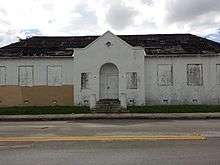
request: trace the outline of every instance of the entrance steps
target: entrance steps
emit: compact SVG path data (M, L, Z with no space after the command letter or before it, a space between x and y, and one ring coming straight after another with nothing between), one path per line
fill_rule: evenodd
M95 113L120 113L127 112L127 109L122 108L121 105L120 101L117 99L102 99L96 102L96 107L93 109L91 110Z

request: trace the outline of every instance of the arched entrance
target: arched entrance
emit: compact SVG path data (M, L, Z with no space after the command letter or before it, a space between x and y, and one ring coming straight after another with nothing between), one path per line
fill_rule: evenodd
M119 97L119 71L116 65L115 65L111 63L107 63L103 65L100 70L100 80L99 84L100 88L100 99L118 99Z

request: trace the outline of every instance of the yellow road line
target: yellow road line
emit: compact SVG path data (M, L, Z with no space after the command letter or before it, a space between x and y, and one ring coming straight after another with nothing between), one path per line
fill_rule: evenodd
M33 142L38 142L57 141L138 141L136 140L145 141L149 141L168 140L206 140L206 137L199 135L190 135L184 136L168 135L162 136L163 135L159 136L41 136L23 137L0 137L0 142L28 142L26 141Z

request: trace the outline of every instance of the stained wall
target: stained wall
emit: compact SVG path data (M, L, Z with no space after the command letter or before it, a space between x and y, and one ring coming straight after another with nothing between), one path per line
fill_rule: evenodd
M219 74L218 67L220 63L220 56L202 57L198 56L198 55L194 57L145 57L145 96L146 104L150 105L161 104L220 104L220 95ZM172 76L170 79L170 74L167 73L168 67L161 67L162 71L158 73L158 66L162 66L160 65L172 66Z
M73 74L73 58L67 58L69 59L61 58L45 59L33 58L26 59L0 59L0 66L4 66L6 68L5 83L0 85L0 106L46 106L55 105L70 106L74 105L74 97ZM19 83L19 66L33 66L33 74L32 72L33 79L31 85L29 83L27 86ZM57 66L61 67L61 70L59 83L55 84L48 82L48 66Z

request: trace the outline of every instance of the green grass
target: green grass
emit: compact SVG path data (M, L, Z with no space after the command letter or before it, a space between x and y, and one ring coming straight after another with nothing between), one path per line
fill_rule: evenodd
M203 113L216 112L220 112L220 105L162 105L164 106L158 105L154 105L156 106L132 106L128 107L128 110L132 113Z
M73 114L86 113L90 113L90 111L89 107L79 106L49 106L45 107L1 107L0 110L0 115L32 115L55 114L70 114L75 113Z
M45 107L1 107L0 110L0 115L34 115L53 114L80 114L91 113L89 107L77 106L49 106ZM216 112L220 112L220 105L169 105L161 106L157 105L159 106L129 106L128 109L130 113L201 113Z

